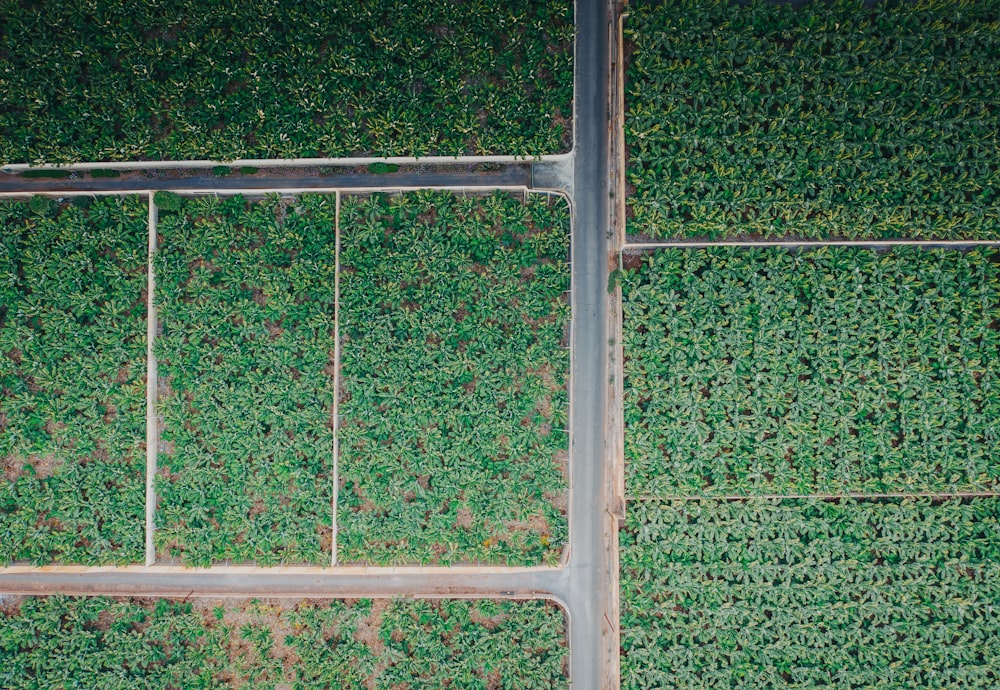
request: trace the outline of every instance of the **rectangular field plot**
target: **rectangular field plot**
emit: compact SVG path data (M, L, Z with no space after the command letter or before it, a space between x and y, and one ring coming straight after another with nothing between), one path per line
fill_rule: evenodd
M566 539L567 381L570 360L566 337L569 314L569 212L563 199L498 195L470 199L446 193L425 192L394 196L346 197L342 202L340 313L342 385L340 398L338 536L339 562L554 564L559 558Z
M0 686L23 688L79 687L84 688L247 688L313 690L333 688L567 688L567 645L564 615L556 605L544 601L368 600L177 600L46 597L36 598L0 597Z
M336 257L334 196L305 196L292 200L248 201L240 197L183 200L178 211L160 211L158 249L155 260L158 315L162 331L155 342L159 371L158 387L161 440L158 459L156 533L157 556L197 566L228 560L270 565L282 562L328 563L332 544L334 307Z
M0 201L0 567L18 561L96 564L142 562L144 520L147 206L139 197L76 199L71 205L36 196L29 201Z
M120 2L82 8L60 0L39 0L28 6L0 3L0 74L0 164L85 161L216 160L373 156L540 155L570 150L572 133L574 5L568 0L529 0L396 3L311 0L262 6L237 2L166 0L162 3Z
M1000 498L944 501L916 500L858 501L640 502L629 507L627 529L622 535L622 689L627 690L656 687L741 689L825 687L848 688L996 688L1000 682Z
M702 2L694 0L638 0L630 2L624 37L629 50L624 134L628 148L629 235L647 238L797 237L802 238L1000 238L1000 43L995 0L973 0L961 3L795 3Z
M1000 274L997 250L953 251L910 249L881 253L869 250L830 248L797 253L779 249L663 250L647 257L635 257L625 280L625 397L627 492L631 496L731 495L958 492L995 490L1000 478Z

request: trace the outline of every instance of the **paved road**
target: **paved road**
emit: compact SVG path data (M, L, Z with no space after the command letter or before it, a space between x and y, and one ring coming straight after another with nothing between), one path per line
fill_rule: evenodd
M218 177L208 174L179 177L154 177L143 175L135 175L125 178L105 178L61 179L27 178L0 172L0 192L116 191L125 190L194 189L198 190L229 189L315 188L432 187L531 186L531 165L526 163L498 165L499 170L487 172L468 170L469 166L443 166L428 170L378 175L366 173L341 173L326 175L303 175L295 174L267 176L263 175Z
M609 222L608 109L608 10L606 0L577 0L577 29L573 181L565 186L573 196L573 365L571 376L572 491L570 501L570 558L565 569L495 574L484 573L330 574L161 572L0 573L0 592L44 594L59 591L74 594L158 595L358 597L379 596L493 597L529 598L543 594L554 596L568 607L570 618L570 668L573 690L601 689L607 661L602 629L610 592L606 544L607 512L604 424L608 382L606 312L607 259ZM531 165L511 164L489 173L444 168L388 175L344 174L318 176L232 177L196 176L179 179L157 178L77 180L27 180L0 173L0 191L111 191L123 189L237 189L334 187L465 186L531 186Z
M575 101L575 148L573 238L574 319L571 428L572 436L571 558L568 565L569 591L564 595L571 612L570 638L572 687L576 690L600 688L606 661L601 631L610 588L605 543L606 510L604 421L607 392L606 288L609 219L608 114L608 6L604 0L578 0Z

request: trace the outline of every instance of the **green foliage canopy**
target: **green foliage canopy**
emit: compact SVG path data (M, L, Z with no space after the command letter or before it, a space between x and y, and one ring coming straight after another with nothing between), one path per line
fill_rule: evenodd
M0 6L0 163L273 158L367 155L547 154L569 149L572 94L573 8L568 0L550 2L469 0L463 2L306 0L290 3L213 2L184 0L77 3L47 0L29 4L6 2Z
M86 207L58 204L42 197L46 208L33 213L26 202L0 202L0 566L20 559L40 564L56 561L96 565L143 560L145 399L147 207L138 197L97 198Z
M656 238L759 236L839 237L994 238L1000 236L1000 29L994 0L864 3L860 0L793 4L726 0L636 0L630 3L625 35L631 52L627 78L625 135L629 152L628 179L631 186L629 234Z
M341 216L341 305L342 373L338 545L341 560L378 563L474 561L517 564L556 563L566 538L564 461L568 450L566 383L570 359L565 341L569 316L568 209L564 201L531 196L526 204L518 197L500 194L485 198L466 198L448 193L422 192L396 196L344 197Z

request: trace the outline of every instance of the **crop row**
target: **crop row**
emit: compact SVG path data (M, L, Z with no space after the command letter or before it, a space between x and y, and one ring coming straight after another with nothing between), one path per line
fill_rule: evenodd
M1000 613L995 606L1000 596L1000 504L996 498L961 501L900 500L884 501L726 501L644 502L631 506L622 540L622 687L630 690L658 687L794 688L811 687L867 688L931 687L940 688L994 688L1000 681Z
M691 237L705 238L791 236L814 238L995 238L1000 226L1000 108L1000 42L993 2L872 4L859 2L754 4L733 1L640 0L630 5L626 34L630 49L625 134L629 152L628 179L631 185L629 234L662 238Z
M179 0L151 3L133 1L84 5L46 0L27 7L4 2L0 11L0 163L273 158L367 155L551 154L568 149L571 135L573 8L568 1L424 2L313 0L275 5Z
M341 315L343 385L341 394L339 552L345 561L480 561L524 564L557 561L566 540L565 475L569 353L565 346L569 315L569 214L565 202L550 203L546 197L516 198L498 194L483 200L438 193L346 199L342 208Z
M85 199L59 210L47 199L39 197L32 203L0 203L0 565L13 560L88 562L133 562L142 559L144 499L146 252L147 210L137 197Z
M955 492L996 490L1000 476L1000 330L1000 273L994 248L964 252L905 248L885 253L844 247L798 252L775 249L664 250L644 258L625 278L625 398L627 489L629 496L652 496Z
M568 321L568 216L566 203L502 195L476 199L429 191L401 196L344 197L341 323L343 357L339 521L334 516L337 275L336 197L325 195L262 199L158 196L156 278L158 397L155 544L157 558L204 566L217 562L329 564L337 524L341 562L556 562L566 540L565 491L568 352L563 343ZM136 198L56 205L39 197L3 204L3 306L1 311L0 448L4 471L0 507L1 561L131 563L143 559L146 209Z
M400 688L567 688L565 624L560 609L546 602L382 600L322 601L161 600L51 597L0 600L0 686L33 689L60 687L97 687L118 690L140 687L229 688Z

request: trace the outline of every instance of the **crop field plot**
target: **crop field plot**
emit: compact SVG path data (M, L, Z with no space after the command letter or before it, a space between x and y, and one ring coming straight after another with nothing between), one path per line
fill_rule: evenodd
M3 3L0 17L0 164L116 161L426 155L543 155L570 150L572 131L574 5L568 0L424 2L317 0L273 4L176 0L154 3L138 0L90 5L44 0L30 4Z
M77 199L71 205L36 196L29 201L0 201L0 567L16 561L101 564L139 562L143 556L147 223L147 205L137 197Z
M633 497L796 495L859 493L934 493L995 491L1000 479L1000 258L995 248L964 252L905 248L885 253L848 247L796 252L781 249L715 250L664 250L640 259L625 279L625 397L627 493Z
M239 196L228 198L171 199L160 205L157 252L155 258L157 308L161 331L156 341L161 442L158 455L156 545L158 557L204 566L220 561L253 562L263 565L294 562L329 563L332 536L333 448L333 373L335 285L335 202L332 196L308 195L292 200L249 201Z
M568 688L565 616L558 607L545 601L305 600L172 600L50 597L30 598L0 597L0 686L27 690L57 687L102 687L116 690L137 687L244 688L314 690L334 688L551 688Z
M718 501L640 502L629 509L627 530L622 534L622 687L626 690L657 687L742 689L822 687L853 688L996 688L1000 680L1000 535L998 498L964 500L788 501L722 502Z
M566 541L567 382L568 370L569 211L564 200L499 194L471 199L449 193L423 192L394 196L344 197L341 212L341 376L339 446L338 554L340 562L555 564Z
M625 134L628 149L629 235L646 238L800 237L805 238L997 238L1000 234L1000 37L994 1L900 3L818 2L795 8L788 3L676 0L632 0L625 23L628 58Z

